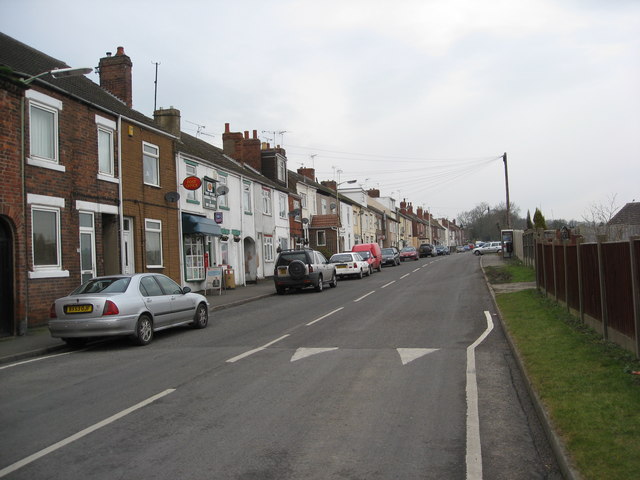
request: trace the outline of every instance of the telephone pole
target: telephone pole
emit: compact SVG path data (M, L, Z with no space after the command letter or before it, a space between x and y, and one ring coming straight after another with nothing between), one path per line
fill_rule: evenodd
M509 188L508 173L507 158L507 154L505 151L502 158L503 158L505 173L506 200L506 215L507 229L511 229L510 208Z

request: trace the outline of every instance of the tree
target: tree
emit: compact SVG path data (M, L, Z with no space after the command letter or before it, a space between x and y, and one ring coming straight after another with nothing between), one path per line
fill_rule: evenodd
M529 209L527 212L526 223L526 228L529 230L533 229L534 227L531 217Z
M536 208L533 219L534 228L539 229L547 229L546 221L545 218L539 208Z

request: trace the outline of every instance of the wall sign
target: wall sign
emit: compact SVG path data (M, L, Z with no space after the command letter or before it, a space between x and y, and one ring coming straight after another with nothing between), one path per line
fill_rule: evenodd
M190 177L186 177L183 181L183 185L185 189L190 190L197 190L202 184L202 182L199 177L193 176L188 176Z

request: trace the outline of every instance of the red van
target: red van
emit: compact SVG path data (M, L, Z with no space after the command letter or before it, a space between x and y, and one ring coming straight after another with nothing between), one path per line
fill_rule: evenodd
M365 252L369 253L367 261L371 266L372 270L382 271L382 252L380 246L376 243L367 243L363 244L358 244L353 246L352 251L361 253Z

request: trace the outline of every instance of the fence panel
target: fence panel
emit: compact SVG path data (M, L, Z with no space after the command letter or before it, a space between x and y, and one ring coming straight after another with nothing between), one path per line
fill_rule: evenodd
M557 300L560 300L566 303L565 272L564 247L561 245L554 245L553 249L555 252L555 274L556 296Z
M605 282L605 292L608 326L613 329L632 338L635 336L634 329L633 294L630 264L631 260L628 242L618 242L614 243L602 243L603 266Z
M602 321L601 310L601 295L599 277L599 272L597 244L584 244L580 247L581 255L580 262L583 291L583 302L584 312L596 320Z
M537 283L541 288L545 288L544 275L544 265L542 261L543 256L543 244L537 242L535 246L536 250L535 260L537 264L535 269L536 273Z
M544 269L546 273L546 283L545 288L548 294L554 295L555 291L555 283L553 265L553 245L549 244L543 244L544 254Z
M568 290L566 293L568 306L576 311L580 311L579 298L578 265L577 252L578 248L576 245L568 245L566 251L568 286Z

